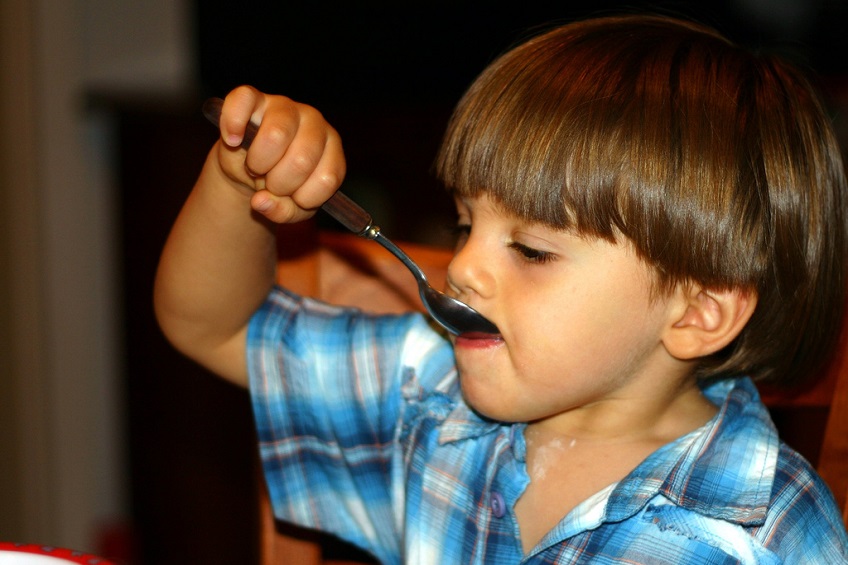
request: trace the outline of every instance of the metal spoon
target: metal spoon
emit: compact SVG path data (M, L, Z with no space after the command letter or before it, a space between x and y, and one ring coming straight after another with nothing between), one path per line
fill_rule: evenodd
M417 281L420 296L423 304L433 319L452 334L500 334L498 328L491 322L469 306L433 288L429 283L423 270L399 248L381 233L379 226L374 224L370 214L341 192L337 191L333 196L322 205L322 209L355 234L362 237L376 241L398 258L411 272ZM221 98L213 98L206 101L203 107L203 114L214 124L218 126L223 102ZM258 130L255 124L249 122L241 146L244 150L250 146Z

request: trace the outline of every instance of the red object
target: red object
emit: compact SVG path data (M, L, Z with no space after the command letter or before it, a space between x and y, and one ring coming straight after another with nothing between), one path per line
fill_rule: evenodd
M89 565L118 565L115 562L90 554L80 551L55 547L47 545L16 543L10 542L0 542L0 557L4 551L9 552L26 553L47 556L68 561L68 562Z

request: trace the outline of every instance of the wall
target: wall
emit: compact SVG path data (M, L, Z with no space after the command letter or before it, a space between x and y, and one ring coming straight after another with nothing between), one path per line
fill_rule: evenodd
M0 367L0 451L0 538L96 550L98 530L127 514L121 406L121 324L118 303L115 209L111 147L112 128L109 115L89 106L91 92L170 96L189 88L192 80L187 1L163 0L136 2L129 0L4 0L0 5L0 122L4 131L0 163L0 290L5 298L0 313L0 336L3 340Z

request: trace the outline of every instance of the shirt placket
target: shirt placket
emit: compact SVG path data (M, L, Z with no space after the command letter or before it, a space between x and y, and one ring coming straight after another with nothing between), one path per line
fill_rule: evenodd
M515 504L527 483L527 477L523 462L516 459L513 449L513 443L515 439L514 426L500 433L496 441L494 452L487 470L481 512L485 514L478 523L487 525L484 531L486 563L492 563L492 557L497 555L497 563L517 564L522 558L520 534L514 510Z

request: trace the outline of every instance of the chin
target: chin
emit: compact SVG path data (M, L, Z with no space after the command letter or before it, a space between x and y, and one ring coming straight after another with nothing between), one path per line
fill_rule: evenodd
M479 387L475 392L474 387L466 387L461 379L461 386L463 398L466 404L476 413L485 419L507 423L512 423L522 421L518 416L514 410L515 406L506 404L491 397L493 388Z

